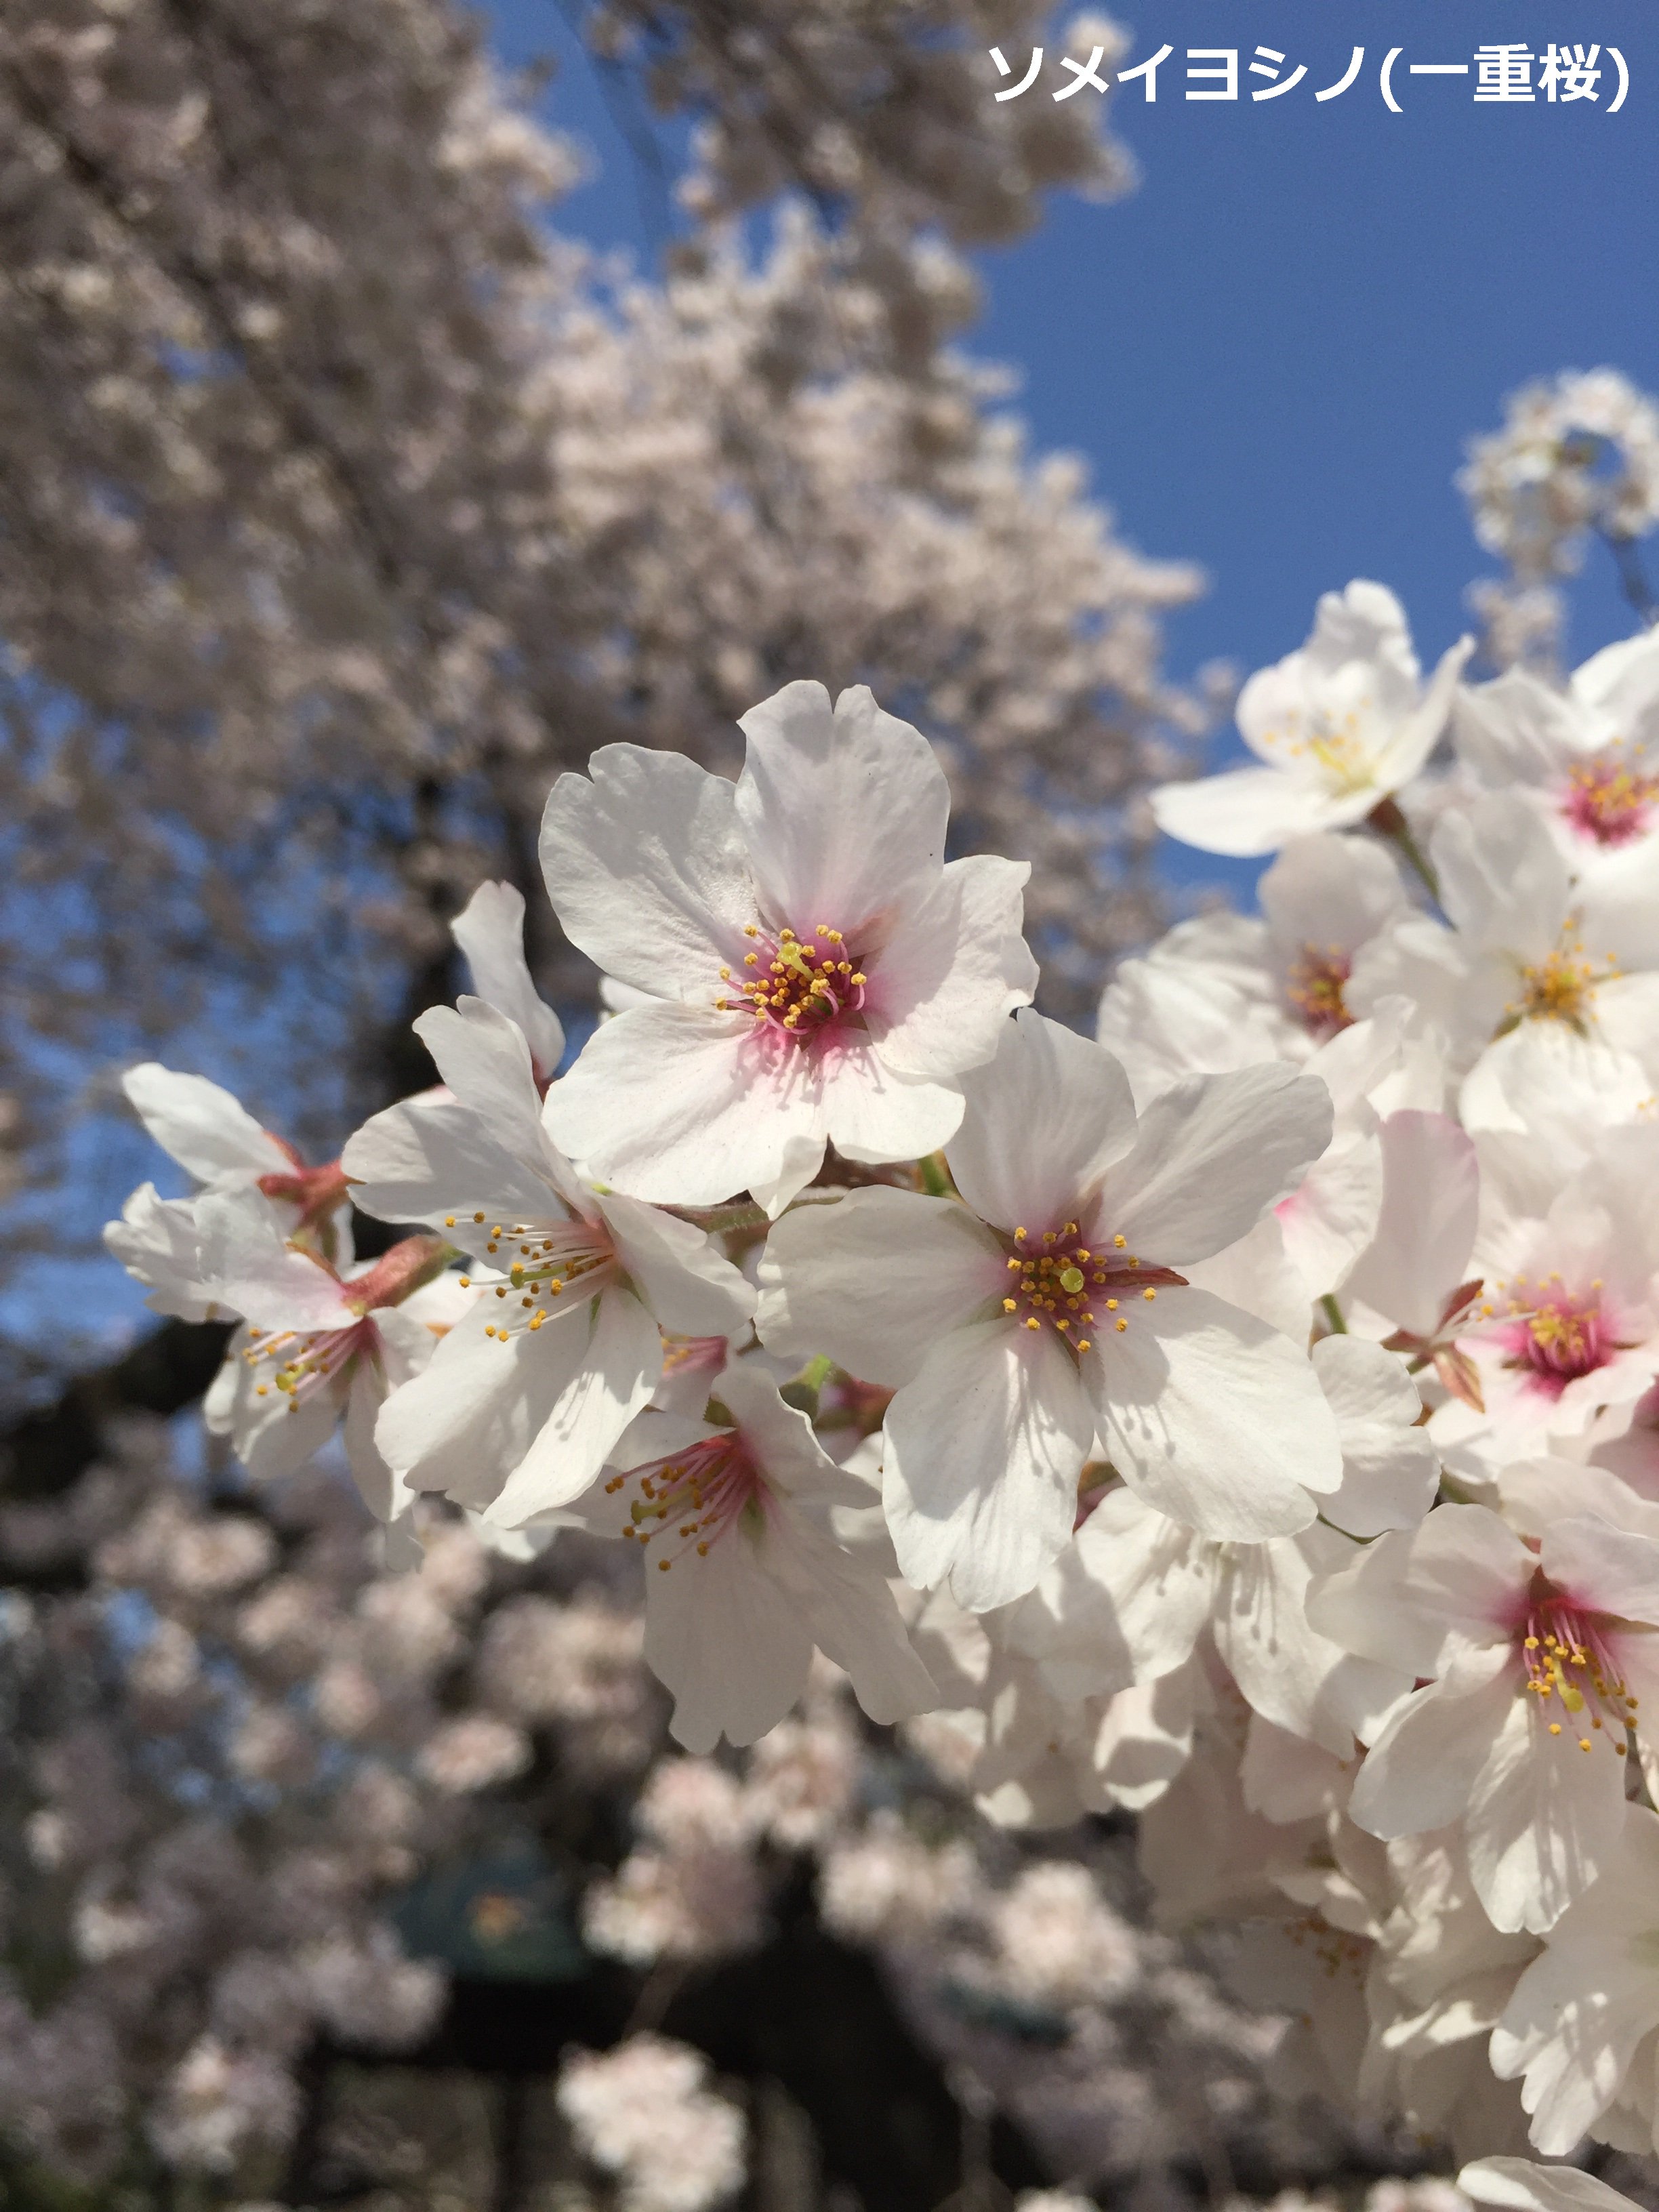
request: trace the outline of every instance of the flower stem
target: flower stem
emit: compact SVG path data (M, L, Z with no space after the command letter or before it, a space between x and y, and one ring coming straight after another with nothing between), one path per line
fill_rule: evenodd
M1413 870L1437 905L1439 902L1439 889L1435 872L1413 836L1404 813L1392 797L1382 799L1366 817L1367 825L1394 845Z

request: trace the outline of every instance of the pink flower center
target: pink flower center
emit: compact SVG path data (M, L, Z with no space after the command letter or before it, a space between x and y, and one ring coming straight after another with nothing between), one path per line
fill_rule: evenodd
M757 948L744 956L744 974L738 998L723 996L714 1002L720 1010L750 1013L757 1032L799 1043L863 1011L868 979L859 961L847 954L842 932L823 923L808 938L799 938L790 927L781 928L775 940L752 925L744 929ZM732 981L733 970L722 967L721 981Z
M1185 1285L1187 1279L1170 1269L1145 1264L1138 1256L1127 1255L1125 1237L1117 1234L1098 1243L1083 1244L1079 1222L1068 1221L1060 1229L1035 1236L1024 1226L1016 1227L1006 1267L1012 1279L1002 1300L1004 1313L1019 1319L1032 1334L1051 1328L1079 1354L1092 1349L1092 1332L1109 1327L1115 1334L1126 1332L1133 1299L1153 1303L1158 1286Z
M1301 955L1289 968L1285 994L1309 1033L1322 1041L1351 1025L1353 1019L1346 1005L1344 991L1351 972L1350 957L1336 944L1321 947L1309 942L1303 946Z
M738 1431L726 1431L606 1481L606 1495L616 1495L635 1484L639 1494L630 1502L623 1536L637 1540L642 1550L654 1540L667 1537L669 1547L655 1562L663 1573L691 1551L702 1558L744 1516L763 1519L768 1494L766 1483Z
M273 1389L286 1396L289 1413L295 1412L336 1382L349 1376L351 1365L362 1353L379 1354L379 1331L368 1316L360 1321L337 1329L309 1332L280 1331L269 1333L250 1328L248 1346L242 1355L250 1367L270 1376L256 1384L256 1396L266 1398Z
M1616 743L1603 752L1571 768L1562 804L1563 816L1580 835L1603 847L1618 847L1632 842L1646 830L1650 809L1659 799L1659 776L1629 763L1623 757L1622 743Z
M1620 1347L1601 1303L1600 1278L1583 1291L1569 1291L1558 1273L1532 1283L1523 1275L1493 1286L1514 1318L1501 1324L1497 1338L1505 1350L1504 1366L1527 1373L1530 1386L1548 1397L1559 1398L1569 1383L1606 1365ZM1481 1308L1482 1318L1497 1318L1498 1306L1491 1303Z
M1538 1574L1516 1631L1527 1674L1527 1686L1549 1711L1548 1733L1559 1736L1571 1723L1581 1749L1589 1753L1599 1731L1620 1758L1627 1756L1626 1730L1634 1731L1638 1700L1631 1694L1607 1644L1606 1618L1582 1607Z

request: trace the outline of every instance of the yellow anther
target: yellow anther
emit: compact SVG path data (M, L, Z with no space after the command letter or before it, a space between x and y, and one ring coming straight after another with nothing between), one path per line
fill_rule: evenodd
M1152 1288L1147 1288L1142 1292L1143 1299L1147 1302L1152 1302L1156 1297L1156 1291Z
M474 1212L473 1218L476 1223L482 1223L485 1218L483 1211Z
M1028 1330L1036 1331L1040 1330L1041 1325L1040 1320L1034 1316L1027 1319L1024 1324Z
M1080 1339L1075 1347L1079 1353L1085 1352L1091 1349L1091 1340L1086 1339Z
M445 1218L445 1226L449 1227L456 1226L456 1217L452 1215Z
M1114 1248L1121 1250L1126 1248L1127 1239L1122 1234L1114 1236Z
M1121 1317L1115 1322L1115 1327L1117 1332L1121 1333L1127 1329L1127 1321Z
M459 1287L471 1287L471 1284L470 1277L461 1276L459 1279Z
M1008 1313L1012 1313L1017 1310L1017 1301L1010 1297L1003 1301L1003 1310Z

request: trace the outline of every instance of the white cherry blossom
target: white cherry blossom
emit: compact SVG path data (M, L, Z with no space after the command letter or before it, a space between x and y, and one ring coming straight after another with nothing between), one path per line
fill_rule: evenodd
M1182 1073L1221 1071L1274 1056L1303 1061L1354 1018L1344 993L1360 948L1408 915L1411 905L1397 864L1388 848L1365 836L1314 833L1289 839L1258 883L1261 915L1208 914L1179 923L1145 957L1120 963L1100 1001L1096 1037L1123 1061L1140 1106Z
M981 1610L1021 1595L1067 1540L1077 1482L1098 1429L1125 1480L1160 1509L1210 1534L1256 1539L1306 1526L1341 1474L1335 1425L1304 1352L1253 1316L1188 1284L1178 1268L1237 1240L1295 1182L1328 1139L1331 1109L1322 1085L1280 1065L1190 1080L1161 1097L1137 1121L1123 1072L1107 1053L1028 1011L1010 1025L996 1062L969 1080L969 1114L946 1155L963 1203L877 1188L788 1216L773 1232L763 1272L762 1337L775 1352L824 1352L861 1379L896 1389L884 1425L884 1504L902 1571L921 1588L948 1579L961 1602Z
M1353 1792L1353 1819L1382 1837L1407 1836L1462 1821L1474 1888L1498 1929L1547 1930L1613 1854L1624 1824L1628 1737L1659 1685L1653 1630L1659 1627L1659 1539L1631 1533L1574 1508L1572 1499L1531 1547L1483 1505L1440 1506L1418 1529L1387 1534L1310 1593L1307 1610L1311 1626L1350 1650L1427 1680L1395 1710L1372 1745Z
M347 1455L364 1500L383 1522L394 1520L409 1501L374 1442L376 1419L389 1392L417 1374L470 1301L442 1273L451 1255L441 1239L428 1236L403 1239L380 1259L338 1274L313 1252L284 1239L260 1193L246 1188L208 1193L198 1206L202 1265L218 1308L243 1317L204 1406L209 1429L229 1436L249 1473L260 1480L302 1463L319 1449L343 1419Z
M504 1528L517 1528L579 1495L591 1483L630 1420L648 1402L664 1375L663 1334L723 1337L740 1326L753 1305L750 1287L696 1227L635 1200L585 1186L546 1135L531 1050L517 1025L479 1000L464 997L457 1009L434 1008L417 1024L452 1097L408 1101L374 1117L354 1136L342 1158L361 1206L389 1220L426 1222L477 1259L471 1282L484 1294L440 1346L431 1365L386 1402L376 1433L381 1452L414 1490L439 1489Z
M745 765L735 786L679 756L617 744L594 755L589 777L562 776L549 799L540 848L550 898L569 939L650 1004L630 1003L599 1028L549 1102L549 1130L570 1157L631 1196L687 1204L713 1204L745 1188L775 1212L813 1177L830 1142L848 1159L877 1164L930 1154L953 1133L962 1117L961 1075L992 1058L1008 1012L1031 998L1036 967L1019 933L1024 866L991 857L945 862L948 792L944 772L921 733L880 709L864 687L844 691L833 708L822 685L797 681L744 715Z
M1659 822L1659 636L1650 631L1607 647L1580 665L1560 690L1524 668L1512 668L1489 684L1460 688L1452 712L1457 757L1486 789L1516 789L1530 798L1577 873L1617 881L1652 862Z
M1162 785L1152 793L1153 814L1165 833L1202 849L1244 857L1272 853L1297 835L1357 824L1419 774L1444 728L1457 679L1474 647L1467 637L1446 653L1425 688L1401 604L1384 586L1362 580L1320 599L1315 628L1304 646L1249 678L1239 697L1237 715L1240 734L1261 763L1188 783Z
M645 1555L646 1660L676 1698L672 1732L691 1752L711 1752L722 1735L737 1746L753 1743L779 1723L802 1695L815 1646L847 1671L860 1704L872 1719L888 1723L932 1707L939 1693L911 1647L879 1567L842 1546L834 1530L833 1509L866 1504L866 1486L827 1458L806 1416L785 1403L762 1365L739 1360L719 1376L708 1422L648 1409L635 1420L611 1455L615 1472L571 1510L593 1533L630 1539Z
M1349 1005L1365 1012L1384 995L1403 994L1415 1000L1446 1037L1459 1068L1472 1071L1462 1096L1464 1120L1480 1125L1489 1092L1534 1024L1559 1025L1594 1048L1610 1080L1632 1062L1655 1076L1659 1067L1659 871L1645 874L1638 889L1614 896L1594 884L1580 884L1535 811L1518 793L1506 791L1486 795L1442 818L1431 838L1431 853L1449 927L1425 916L1403 921L1369 943L1356 959L1348 989Z

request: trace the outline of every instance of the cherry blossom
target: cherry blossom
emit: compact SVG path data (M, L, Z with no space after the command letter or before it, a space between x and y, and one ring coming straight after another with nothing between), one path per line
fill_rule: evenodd
M1610 1858L1624 1826L1626 1761L1641 1705L1659 1689L1659 1671L1648 1648L1659 1621L1659 1542L1572 1510L1552 1521L1532 1547L1485 1506L1441 1505L1415 1530L1387 1534L1310 1595L1310 1622L1349 1650L1398 1665L1426 1681L1391 1715L1371 1747L1352 1796L1352 1817L1380 1836L1405 1836L1462 1821L1474 1888L1499 1929L1547 1930Z
M994 1066L969 1080L969 1115L946 1156L963 1203L876 1188L786 1217L769 1241L758 1328L774 1351L824 1350L855 1376L896 1389L884 1424L884 1505L905 1576L925 1588L948 1577L961 1601L982 1610L1028 1589L1070 1534L1077 1480L1099 1427L1126 1480L1162 1510L1212 1534L1255 1538L1308 1525L1316 1511L1310 1493L1334 1489L1341 1477L1334 1425L1304 1354L1271 1328L1188 1282L1178 1268L1236 1240L1295 1182L1329 1138L1329 1100L1318 1082L1273 1066L1183 1083L1136 1118L1124 1074L1109 1055L1031 1012L1011 1024ZM902 1277L889 1263L896 1245L909 1255Z
M503 1528L517 1528L585 1491L663 1376L663 1329L690 1336L726 1335L751 1309L748 1285L696 1227L635 1200L585 1186L546 1135L531 1049L515 1024L481 1000L464 997L456 1009L434 1008L416 1024L453 1097L407 1102L377 1115L353 1137L342 1158L363 1209L394 1221L424 1221L476 1257L477 1302L439 1346L429 1365L389 1398L376 1428L377 1448L412 1490L439 1489Z
M616 746L594 756L590 779L562 777L550 797L541 848L552 903L571 939L652 1004L629 1006L599 1030L549 1103L549 1128L570 1155L635 1197L708 1205L746 1188L775 1213L817 1173L829 1142L848 1159L877 1163L927 1155L951 1136L962 1119L961 1075L993 1056L1006 1013L1031 997L1036 969L1018 933L1024 868L989 858L945 862L948 790L943 772L921 733L882 711L864 688L843 692L833 710L823 686L800 681L744 715L745 766L735 787L679 757Z
M816 1441L808 1418L783 1402L769 1376L739 1361L719 1377L710 1423L647 1410L632 1425L611 1455L617 1472L577 1508L586 1527L631 1540L647 1558L645 1658L676 1698L672 1733L694 1753L712 1750L722 1734L733 1744L750 1744L772 1729L800 1698L815 1646L848 1671L861 1707L877 1721L893 1722L933 1705L938 1692L910 1646L880 1571L836 1541L830 1508L866 1503L863 1486L836 1468Z
M1245 856L1271 853L1297 835L1359 823L1419 774L1444 728L1457 679L1474 647L1467 637L1443 655L1425 688L1400 603L1383 586L1359 580L1320 599L1314 630L1304 646L1249 678L1238 699L1239 732L1261 765L1233 770L1190 784L1164 784L1152 793L1154 813L1165 833L1209 851Z
M301 1464L313 1455L343 1419L345 1449L365 1500L381 1522L392 1522L408 1501L374 1443L375 1423L388 1393L417 1374L471 1301L443 1273L452 1255L441 1239L431 1236L404 1238L380 1259L338 1274L323 1261L282 1236L259 1193L243 1189L210 1192L198 1206L202 1265L217 1306L243 1318L204 1407L209 1428L233 1437L237 1453L257 1480Z

